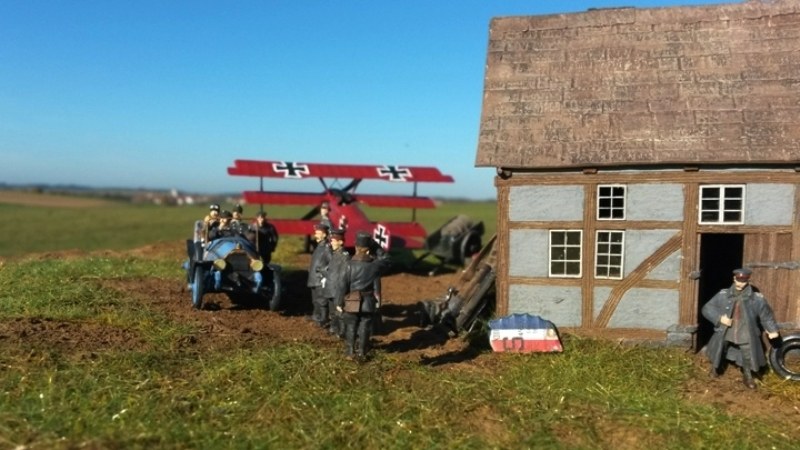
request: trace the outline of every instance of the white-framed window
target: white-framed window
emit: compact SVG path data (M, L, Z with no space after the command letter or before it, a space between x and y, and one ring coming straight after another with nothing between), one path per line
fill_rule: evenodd
M596 236L595 277L605 279L622 279L623 273L624 237L624 231L608 231L598 230Z
M597 190L597 220L625 220L626 190L626 185L612 184L614 185L598 185Z
M706 185L700 187L700 191L699 224L744 224L745 185Z
M582 230L550 230L549 258L549 273L550 277L564 277L568 278L581 276L582 236Z

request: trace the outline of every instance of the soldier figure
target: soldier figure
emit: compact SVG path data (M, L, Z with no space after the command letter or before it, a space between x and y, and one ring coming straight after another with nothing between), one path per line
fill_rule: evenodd
M208 238L209 242L220 237L228 237L234 235L235 233L231 226L231 221L233 217L231 211L223 210L219 216L219 221L212 225L208 233Z
M236 204L232 211L232 215L231 226L234 228L242 228L242 220L243 208L241 204Z
M347 295L338 299L337 309L343 313L343 320L345 327L345 355L349 358L355 357L360 360L365 359L369 350L373 317L380 307L381 273L389 265L388 256L379 251L374 258L370 253L370 249L375 245L369 234L364 232L359 232L356 238L355 253L347 265L347 269L344 275L344 282L347 289Z
M333 228L331 220L329 216L330 210L330 205L328 201L323 201L320 205L319 209L320 211L320 222L327 225L329 229Z
M329 226L323 223L319 223L314 226L314 238L317 244L312 254L309 270L307 286L311 288L311 292L313 311L310 319L321 326L327 326L327 300L322 291L327 270L331 257L331 248L328 239Z
M752 372L758 372L767 363L760 337L761 333L760 327L766 329L769 339L775 339L779 337L778 327L771 308L762 294L752 287L749 282L752 271L746 268L741 268L734 270L733 285L719 292L702 307L702 315L716 326L706 350L711 363L711 377L718 377L724 368L725 360L733 361L741 368L744 386L751 389L756 388Z
M209 213L205 216L203 220L207 228L210 228L213 224L219 220L220 208L219 204L211 204L209 208Z
M271 262L271 256L278 244L279 236L275 227L267 221L267 213L261 210L256 217L255 223L251 224L248 230L248 234L251 240L256 246L257 250L265 265Z
M325 285L323 289L323 294L327 300L327 307L329 326L329 333L340 337L344 336L344 327L341 321L341 315L335 307L336 299L344 295L347 290L343 283L344 275L351 257L344 248L344 239L345 231L341 229L337 229L330 232L331 259L327 269Z

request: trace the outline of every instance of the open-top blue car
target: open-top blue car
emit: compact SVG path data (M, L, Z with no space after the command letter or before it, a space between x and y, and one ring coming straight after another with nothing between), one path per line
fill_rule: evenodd
M205 242L202 221L198 221L195 226L194 240L187 240L187 250L189 258L183 265L186 270L193 308L201 309L203 305L203 296L207 293L225 293L236 303L252 299L274 311L280 307L281 293L280 266L273 264L264 264L253 243L240 233L234 233Z

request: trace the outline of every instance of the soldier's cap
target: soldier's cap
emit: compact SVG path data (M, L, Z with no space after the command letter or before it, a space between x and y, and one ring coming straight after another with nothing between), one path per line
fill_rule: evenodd
M241 214L243 212L243 208L241 204L238 204L232 209L236 212Z
M330 203L328 201L324 201L320 204L320 208L323 208L330 209Z
M209 208L210 211L220 211L220 206L217 204L211 204Z
M327 233L329 230L329 226L326 224L321 222L314 224L314 230L319 230L323 231Z
M220 217L223 218L232 218L233 216L231 212L227 210L223 210L220 214Z
M267 212L265 211L260 211L257 215L257 217L266 218L267 216Z
M740 269L735 269L733 272L734 276L737 281L749 281L752 272L750 269L746 268L738 268Z
M340 229L334 229L330 231L330 239L334 239L342 241L344 241L345 231L346 230Z
M355 245L359 247L370 247L373 240L370 233L363 231L357 232L356 238Z

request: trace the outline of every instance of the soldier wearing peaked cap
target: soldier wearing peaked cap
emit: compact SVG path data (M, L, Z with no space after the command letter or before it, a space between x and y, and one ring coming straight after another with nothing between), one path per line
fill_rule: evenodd
M337 310L342 312L345 331L345 355L349 358L365 359L370 349L370 341L372 333L372 324L374 316L380 308L381 290L381 274L389 265L388 256L382 252L378 251L370 235L364 232L359 232L356 238L355 253L347 265L344 275L343 281L347 294L337 299ZM370 251L376 251L374 256Z
M327 326L327 300L323 293L323 288L325 284L325 279L332 252L330 244L328 240L329 226L323 223L318 223L314 225L314 233L313 237L316 242L316 246L311 256L311 260L308 273L307 287L311 289L313 313L309 319L321 326Z
M327 304L325 310L329 322L329 326L328 330L330 334L344 337L344 327L341 320L341 315L336 308L336 299L344 295L346 289L343 282L345 270L350 259L349 253L344 249L345 239L345 231L342 229L335 229L330 232L331 259L326 272L326 280L323 289L323 294L327 300Z
M747 268L740 268L733 271L733 282L730 287L719 292L702 307L702 315L716 327L706 349L711 365L711 377L718 377L723 370L726 360L733 362L741 368L744 386L754 390L756 386L753 377L753 372L757 373L767 364L761 338L761 328L765 329L769 338L774 339L779 337L778 327L772 309L762 294L750 284L751 270Z

